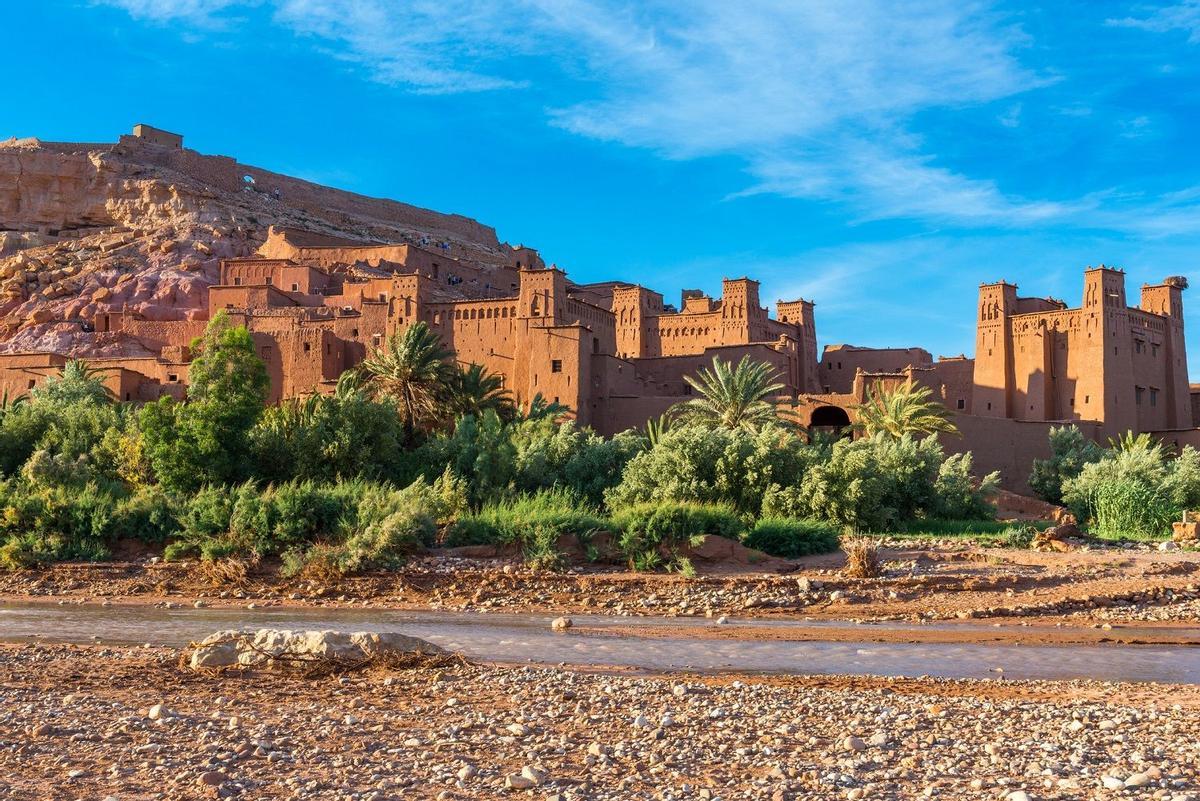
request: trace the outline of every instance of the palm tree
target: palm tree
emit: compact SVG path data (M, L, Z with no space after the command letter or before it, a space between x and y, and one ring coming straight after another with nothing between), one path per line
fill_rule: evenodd
M6 388L0 395L0 420L2 420L8 415L28 402L29 398L27 394L20 394L12 397Z
M1109 449L1116 452L1139 451L1148 451L1158 445L1147 432L1136 435L1131 431L1127 430L1122 436L1108 439Z
M914 384L911 379L905 383L888 389L877 386L868 389L865 402L854 407L857 420L853 428L869 435L880 433L899 440L903 435L930 434L942 432L958 434L958 430L951 420L949 410L933 397L932 391L928 386Z
M405 429L410 435L416 429L429 426L439 417L439 401L445 396L450 374L450 367L447 361L453 353L443 348L440 337L423 322L418 322L402 333L396 332L389 337L385 347L376 350L359 366L371 392L377 397L388 398L395 403Z
M556 401L549 401L538 391L525 407L518 409L519 416L525 420L536 420L546 418L557 419L571 412L569 407Z
M503 419L510 419L514 416L515 408L508 391L503 387L503 378L499 375L488 373L484 367L478 364L471 364L464 369L460 368L454 371L448 389L448 402L455 418L470 414L477 416L488 410L493 410Z
M361 370L357 368L352 368L343 372L337 379L332 397L339 401L347 401L362 398L366 393L368 381Z
M735 366L714 356L712 370L701 369L696 378L687 375L684 380L701 396L673 406L672 414L682 422L717 427L755 431L768 424L781 422L778 403L771 397L784 388L784 384L776 383L777 375L769 364L744 357Z
M71 359L64 366L59 375L47 379L42 386L33 390L32 394L35 400L50 401L66 403L88 402L98 404L113 402L116 394L104 384L108 371L90 366L85 360Z
M669 411L656 418L651 418L647 421L644 429L646 438L651 448L656 447L661 440L665 437L672 427L673 420Z

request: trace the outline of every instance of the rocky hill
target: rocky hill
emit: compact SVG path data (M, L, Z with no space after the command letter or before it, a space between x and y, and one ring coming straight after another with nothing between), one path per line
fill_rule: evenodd
M0 141L0 352L51 351L75 355L125 355L122 345L96 345L91 320L105 311L128 309L154 320L190 319L202 314L209 286L217 281L219 259L252 254L266 238L270 225L297 228L365 242L444 242L454 258L487 269L512 262L512 248L498 241L494 230L471 219L338 190L242 164L233 159L160 144L135 136L121 136L116 144L62 143L27 139Z

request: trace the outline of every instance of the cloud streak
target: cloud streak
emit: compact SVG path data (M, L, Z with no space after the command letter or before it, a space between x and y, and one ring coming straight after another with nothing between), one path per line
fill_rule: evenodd
M847 0L833 4L816 0L650 0L634 5L614 0L261 0L106 0L149 22L180 21L202 29L242 6L268 6L273 23L361 70L373 80L420 93L530 91L545 105L549 124L581 136L649 150L671 160L734 156L744 163L746 185L730 189L729 199L766 194L841 204L859 221L909 219L932 225L1017 227L1042 225L1101 226L1128 232L1161 231L1163 218L1179 222L1200 216L1195 202L1140 201L1109 190L1067 200L1026 197L1002 185L1002 175L972 174L950 167L922 133L921 116L936 112L951 116L1002 103L984 115L999 133L1021 123L1025 96L1054 84L1057 78L1026 67L1020 58L1031 43L1025 33L980 3L934 0L898 4L875 0ZM1200 38L1200 0L1189 0L1142 17L1107 21L1109 25L1157 31L1186 30ZM1145 132L1137 117L1125 135Z
M1143 17L1129 17L1108 19L1105 23L1111 26L1131 28L1157 33L1166 33L1180 31L1187 33L1189 43L1200 44L1200 0L1186 0L1180 3L1161 8Z

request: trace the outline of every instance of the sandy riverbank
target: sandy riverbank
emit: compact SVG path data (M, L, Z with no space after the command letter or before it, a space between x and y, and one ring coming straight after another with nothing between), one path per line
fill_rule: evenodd
M344 799L694 799L809 799L900 798L994 799L1019 791L1034 799L1198 798L1200 692L1195 687L1089 682L1039 682L665 676L462 665L364 672L310 679L268 672L203 676L179 669L174 650L58 646L1 646L0 656L0 767L6 779L0 798L134 799L214 797ZM529 790L506 789L507 778L524 770L540 784ZM162 703L158 721L149 712Z
M285 579L270 565L255 566L244 575L217 575L195 563L167 564L145 560L99 564L65 564L37 570L0 574L0 599L96 603L198 604L215 607L278 606L350 607L630 615L760 618L794 617L818 620L970 620L1012 623L1015 619L1083 628L1146 621L1195 622L1200 616L1200 554L1110 549L1065 554L976 547L956 542L886 548L883 577L856 580L841 575L839 554L784 563L778 572L765 573L751 565L711 565L698 577L634 573L582 564L564 573L535 572L514 561L470 559L433 554L394 572L325 580Z

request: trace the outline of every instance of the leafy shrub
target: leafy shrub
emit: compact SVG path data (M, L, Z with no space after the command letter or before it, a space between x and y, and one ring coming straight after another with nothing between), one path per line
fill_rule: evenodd
M757 432L685 425L675 427L662 435L651 449L638 454L628 463L619 485L606 493L606 502L611 510L646 503L671 503L679 501L707 504L728 504L741 513L757 517L769 488L798 486L806 473L821 457L821 450L807 445L789 431L769 424Z
M1029 484L1037 496L1048 502L1058 504L1063 503L1063 484L1081 473L1085 465L1098 461L1105 454L1101 447L1083 435L1077 426L1051 427L1049 441L1052 454L1050 460L1033 460Z
M422 479L403 489L394 491L382 486L370 486L362 495L354 515L354 521L337 557L337 563L342 572L351 573L369 569L396 567L404 563L410 555L433 542L436 533L435 510L429 503L429 489Z
M596 506L601 502L605 491L619 482L626 464L643 446L643 439L629 432L607 439L570 421L559 423L548 417L506 422L490 409L479 416L468 415L458 420L452 433L434 437L421 450L421 460L431 466L447 466L467 483L470 505L477 507L498 501L514 493L531 493L554 488L569 490L588 505Z
M763 516L821 519L844 526L880 531L923 515L936 508L938 501L937 481L943 460L942 449L934 438L915 439L906 434L897 440L881 433L868 438L839 441L833 445L828 458L811 466L798 486L771 489L763 500Z
M1032 525L1010 525L1001 532L999 539L1000 544L1004 547L1018 549L1029 549L1033 544L1038 534L1038 528Z
M9 479L0 490L3 496L3 509L0 515L0 565L11 569L67 560L100 560L108 558L112 519L116 501L108 489L92 483L81 487L41 486Z
M971 473L973 459L970 452L950 455L940 464L934 487L934 499L927 513L939 518L962 520L973 519L986 520L994 518L995 508L986 500L999 486L1000 475L997 470L977 481Z
M839 542L839 531L837 526L826 521L785 518L763 518L747 533L743 541L746 546L774 556L786 558L797 558L814 554L828 553L837 550Z
M113 536L133 538L151 544L161 544L180 532L178 503L157 486L146 486L138 489L132 494L117 501L112 517L111 526Z
M691 570L683 551L700 543L705 535L714 535L737 540L746 528L734 508L726 505L675 502L638 504L620 510L613 518L613 524L621 532L616 545L634 570L650 570L665 564L668 569Z

